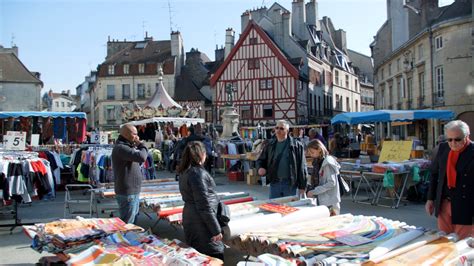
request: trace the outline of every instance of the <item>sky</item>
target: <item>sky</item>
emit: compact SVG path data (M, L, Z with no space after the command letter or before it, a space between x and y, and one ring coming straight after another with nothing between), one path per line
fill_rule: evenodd
M156 40L170 40L170 28L181 32L184 42L185 53L194 48L206 53L210 59L214 61L214 52L216 45L224 45L225 30L230 27L236 31L236 43L241 32L241 14L246 10L264 6L270 7L275 1L263 0L82 0L0 0L0 45L8 48L15 44L19 49L19 57L29 70L40 72L44 85L43 92L51 89L57 92L68 89L75 94L75 89L91 71L104 61L106 54L106 45L109 35L111 39L138 41L143 40L145 31ZM342 28L346 31L348 48L370 56L370 44L377 31L386 20L386 0L319 0L319 18L326 16L330 17L336 29ZM291 0L279 0L278 3L291 11Z

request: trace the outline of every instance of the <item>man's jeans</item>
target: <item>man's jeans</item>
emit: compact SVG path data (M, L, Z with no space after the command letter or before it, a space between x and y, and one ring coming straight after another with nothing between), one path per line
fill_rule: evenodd
M134 194L132 195L116 195L116 197L119 207L120 218L126 223L134 223L139 211L139 194Z
M292 186L291 184L291 180L289 179L284 179L282 180L281 180L277 183L271 183L270 186L270 199L282 197L293 196L297 195L296 194L296 186Z

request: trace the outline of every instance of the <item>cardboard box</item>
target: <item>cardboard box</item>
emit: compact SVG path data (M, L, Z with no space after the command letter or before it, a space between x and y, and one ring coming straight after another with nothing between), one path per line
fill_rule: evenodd
M412 150L411 153L411 158L423 158L424 152L423 150Z
M250 185L254 185L258 184L259 176L257 175L253 175L249 173L247 175L247 184Z

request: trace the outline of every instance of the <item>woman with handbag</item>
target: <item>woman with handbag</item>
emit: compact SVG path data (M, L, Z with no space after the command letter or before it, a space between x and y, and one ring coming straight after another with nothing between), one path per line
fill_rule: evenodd
M224 258L224 248L222 231L217 217L218 207L220 201L215 190L216 185L212 177L204 168L204 164L206 160L206 150L203 144L198 141L192 141L187 144L184 150L178 170L180 175L179 182L180 192L184 202L183 217L182 219L185 237L187 244L204 254L223 260Z
M311 184L307 184L311 187L307 193L307 197L317 197L318 205L324 205L329 208L331 216L335 215L339 215L341 198L340 199L339 177L340 173L339 172L340 166L335 157L331 156L328 151L320 140L316 139L310 141L307 147L307 152L310 157L313 158L313 171L311 175Z

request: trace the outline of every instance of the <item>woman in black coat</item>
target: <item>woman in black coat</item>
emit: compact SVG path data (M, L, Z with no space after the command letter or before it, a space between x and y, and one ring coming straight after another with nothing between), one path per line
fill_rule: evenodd
M203 144L197 141L193 141L188 143L184 150L183 155L178 170L180 174L179 183L180 192L185 203L183 211L183 216L182 220L187 244L204 254L223 260L224 246L222 240L223 235L216 214L219 201L218 195L215 191L215 182L208 172L203 167L206 160L206 150Z

